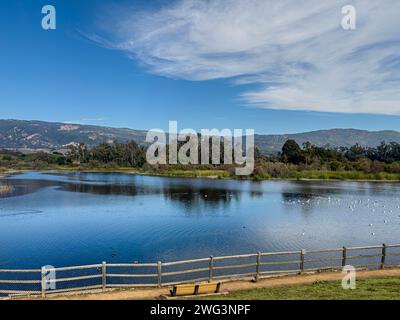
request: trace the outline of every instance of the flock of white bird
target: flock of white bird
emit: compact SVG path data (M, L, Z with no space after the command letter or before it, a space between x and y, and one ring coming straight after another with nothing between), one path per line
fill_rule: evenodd
M378 214L382 215L382 223L385 225L390 225L396 217L400 219L400 197L390 201L376 200L370 198L362 199L356 199L352 196L339 198L340 197L327 197L315 196L306 200L302 199L291 199L282 201L283 204L290 205L305 206L322 207L325 205L333 205L344 211L349 213L368 212L375 215ZM375 226L374 223L368 223L372 230ZM370 235L374 237L375 232L371 231ZM302 236L306 235L302 232Z

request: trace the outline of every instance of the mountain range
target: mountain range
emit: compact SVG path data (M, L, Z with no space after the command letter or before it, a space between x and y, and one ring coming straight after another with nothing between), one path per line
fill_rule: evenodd
M103 142L125 142L129 140L133 140L140 144L144 144L147 131L124 128L115 128L109 127L88 125L37 121L15 120L0 120L0 149L14 149L22 151L32 151L36 150L51 151L62 151L67 150L68 145L81 143L82 142L89 146L97 145ZM396 142L400 143L400 132L387 130L388 131L371 131L352 129L332 129L292 134L268 135L255 135L255 143L262 153L267 154L272 154L280 151L284 143L289 139L293 139L299 144L309 141L313 144L320 146L330 146L335 147L339 146L348 147L358 143L363 146L372 147L379 145L381 141L390 142Z

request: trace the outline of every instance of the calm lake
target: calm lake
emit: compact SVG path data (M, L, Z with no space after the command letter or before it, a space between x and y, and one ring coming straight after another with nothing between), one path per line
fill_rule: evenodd
M35 268L43 265L66 266L106 262L143 262L172 261L184 259L255 252L283 251L302 249L331 248L356 245L370 245L400 242L400 183L267 181L263 182L166 178L119 174L75 173L36 173L32 172L14 176L0 181L14 187L13 194L0 197L0 268Z

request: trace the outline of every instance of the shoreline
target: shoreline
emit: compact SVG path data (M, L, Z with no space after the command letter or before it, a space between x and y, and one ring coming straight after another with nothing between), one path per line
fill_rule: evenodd
M57 172L68 172L91 173L101 173L110 174L115 173L136 175L153 177L176 178L196 179L213 180L223 180L246 181L258 182L269 181L284 181L323 182L327 181L338 182L359 182L382 183L400 183L400 179L351 179L329 178L308 178L304 177L296 178L270 178L266 179L248 178L238 178L233 176L216 174L204 175L201 174L202 170L191 170L192 172L196 171L200 174L180 174L164 172L155 173L153 172L148 172L136 169L126 168L107 169L103 168L93 169L69 168L50 168L46 169L22 169L20 170L14 169L2 172L0 172L0 179L5 179L11 176L28 172L38 172L42 173ZM223 170L214 170L221 174ZM203 170L204 172L213 170Z
M15 174L18 174L23 173L29 171L34 171L32 170L20 170L12 169L14 170L10 170L0 171L0 179L4 179L9 177Z

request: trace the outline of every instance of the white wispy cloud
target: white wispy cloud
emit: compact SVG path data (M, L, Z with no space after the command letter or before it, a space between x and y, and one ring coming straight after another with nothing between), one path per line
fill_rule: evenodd
M126 8L123 15L118 15L119 21L108 30L112 35L103 44L122 51L147 66L150 72L167 77L197 81L232 78L236 85L253 84L252 89L244 92L241 97L247 102L264 108L329 112L391 114L400 115L400 1L378 0L355 0L351 1L331 0L203 0L181 0L151 11L137 11ZM341 26L342 15L341 8L348 4L355 6L357 13L357 30L344 31Z

